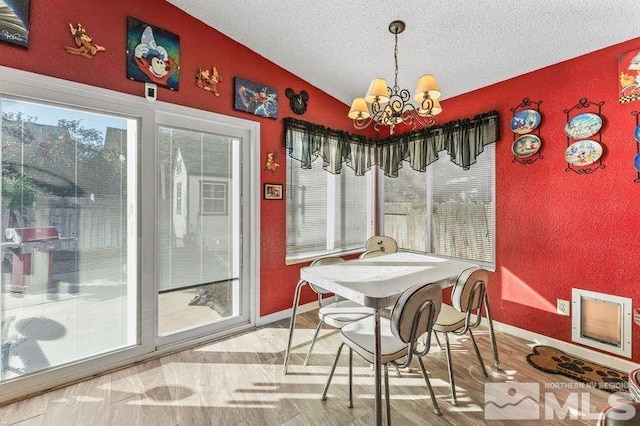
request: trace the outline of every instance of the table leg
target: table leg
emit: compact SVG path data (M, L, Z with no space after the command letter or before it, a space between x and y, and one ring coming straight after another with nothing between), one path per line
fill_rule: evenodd
M381 343L380 320L380 311L377 307L374 312L374 366L375 388L375 406L376 426L382 426L382 405L381 401L382 397L381 392Z
M297 285L295 291L293 303L293 309L290 322L288 342L284 358L283 375L287 374L288 367L293 336L297 311L301 289L304 284L306 284L306 281L300 280Z
M489 299L486 293L484 299L487 317L488 322L490 331L490 337L492 345L494 358L494 365L497 371L501 371L500 363L499 358L494 330L491 316L490 309Z

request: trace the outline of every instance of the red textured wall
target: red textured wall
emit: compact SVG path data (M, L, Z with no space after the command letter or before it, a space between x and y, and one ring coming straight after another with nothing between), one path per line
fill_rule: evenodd
M565 341L571 342L571 317L556 315L556 298L571 300L571 288L578 288L632 298L635 307L640 303L640 183L632 182L638 175L632 163L637 151L634 138L635 118L630 112L640 110L640 101L619 105L617 93L618 81L617 57L624 52L640 49L639 38L443 101L442 122L494 109L501 113L501 139L496 148L496 247L497 269L491 284L492 311L496 320L518 327ZM605 153L602 160L606 167L584 176L564 171L567 165L564 157L567 141L564 131L566 120L565 110L576 104L582 97L594 102L605 101L602 110L604 124L601 133ZM514 138L509 126L513 108L526 97L541 102L541 118L542 158L531 165L514 164L511 148ZM640 362L640 327L633 325L633 361Z
M640 47L640 38L606 49L444 101L440 123L494 109L500 111L503 137L497 145L496 195L497 207L497 268L490 291L495 320L566 341L571 341L570 318L555 314L556 298L570 300L572 287L629 297L640 304L640 183L632 183L637 176L632 163L635 154L633 110L640 110L640 102L619 105L617 101L617 55ZM282 117L293 116L286 102L282 102L278 120L260 118L233 110L233 77L238 76L277 88L283 101L286 86L310 92L308 112L299 118L339 129L354 130L346 117L347 106L265 59L163 1L131 0L127 2L95 2L90 4L69 0L57 0L31 3L30 44L28 50L0 42L0 65L16 68L141 96L144 84L127 80L125 74L125 50L126 16L132 16L180 35L181 46L181 79L178 93L159 88L159 100L224 114L261 121L261 159L270 151L278 151L281 166L278 175L262 174L262 182L284 183L286 175ZM261 316L290 308L300 266L285 266L285 201L261 201ZM565 171L564 151L566 147L564 111L584 97L596 102L604 100L602 140L606 150L603 160L606 167L587 176ZM526 166L511 162L512 133L509 128L510 108L519 104L524 97L541 101L543 159ZM73 43L67 25L80 21L97 43L107 48L90 60L66 54L62 47ZM194 85L197 68L207 68L216 66L223 80L218 86L220 99ZM635 337L633 361L640 362L639 347ZM311 301L314 297L308 292L303 294L303 302ZM302 59L310 52L299 52Z
M56 0L43 2L31 2L29 49L0 42L0 65L29 71L131 94L143 96L144 83L127 80L125 71L126 29L127 16L131 16L174 33L180 36L180 84L177 93L163 88L158 89L158 100L247 119L259 121L261 125L261 161L265 160L267 151L277 151L280 166L278 175L262 172L262 182L285 184L285 151L283 145L283 117L292 116L334 128L352 131L353 127L346 116L348 106L164 1L134 0L122 2L82 2L75 0ZM261 203L261 316L290 308L301 265L285 267L285 201L271 201ZM279 116L276 121L233 110L233 76L265 84L278 89L280 100ZM99 53L91 60L65 53L63 46L74 45L67 24L80 22L96 43L106 48L106 52ZM219 98L195 86L195 76L199 68L210 68L215 65L223 80L218 84ZM308 111L300 117L292 113L284 93L288 86L298 92L303 89L310 93ZM313 295L305 290L303 302L313 301ZM301 59L310 52L299 52Z

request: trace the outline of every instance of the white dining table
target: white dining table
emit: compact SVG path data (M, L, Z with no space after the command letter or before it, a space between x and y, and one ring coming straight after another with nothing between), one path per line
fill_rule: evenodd
M377 425L382 425L381 359L380 354L380 311L396 303L404 291L415 285L431 283L444 288L453 286L461 273L466 269L479 266L469 262L455 261L412 252L399 252L381 256L352 260L336 264L307 267L301 268L300 281L305 281L366 307L371 307L374 318L375 378L375 412ZM288 364L295 319L295 311L291 319L289 342L284 361L285 375Z

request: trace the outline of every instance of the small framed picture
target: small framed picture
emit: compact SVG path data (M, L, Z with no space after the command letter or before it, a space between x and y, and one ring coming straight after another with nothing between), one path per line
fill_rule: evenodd
M283 199L283 184L276 184L264 183L264 199L269 200L279 200Z

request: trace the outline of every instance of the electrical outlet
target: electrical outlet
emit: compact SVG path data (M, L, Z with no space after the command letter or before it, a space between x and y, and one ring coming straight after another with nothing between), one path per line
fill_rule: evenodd
M566 300L558 299L557 300L557 313L561 315L564 315L569 316L570 314L570 302Z

